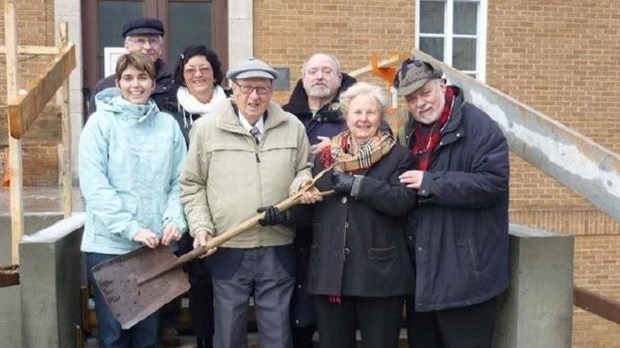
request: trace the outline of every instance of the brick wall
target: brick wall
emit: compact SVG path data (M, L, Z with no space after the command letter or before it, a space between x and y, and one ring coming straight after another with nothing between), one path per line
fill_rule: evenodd
M487 83L552 117L614 151L620 151L620 101L615 86L620 79L620 5L617 0L550 0L543 3L532 1L492 0L488 6ZM255 0L254 5L254 39L255 55L277 67L290 67L292 87L299 77L303 60L312 53L322 51L338 56L345 72L366 66L373 51L385 56L388 51L409 52L413 46L415 1L403 1ZM619 275L620 225L597 210L583 199L516 156L511 155L511 221L554 231L576 235L575 256L575 283L620 301L620 282ZM51 107L38 121L40 132L24 145L24 164L27 184L56 185L57 173L55 166L57 153L54 126L57 112ZM17 0L20 45L53 45L53 0ZM581 310L575 310L573 347L609 347L618 341L620 334L616 326ZM20 56L20 73L24 82L36 76L46 63L44 58ZM0 108L0 147L6 140L6 117ZM0 105L6 105L4 74L0 72ZM280 102L287 101L290 90L275 93L275 99ZM380 80L367 75L361 79L381 84ZM4 71L4 57L0 54L0 71ZM4 30L3 19L0 15L0 27ZM401 105L400 115L405 114Z
M543 4L501 0L489 2L488 65L488 83L583 134L615 152L620 151L620 120L618 114L620 99L613 87L620 77L620 4L617 0L607 1L551 0ZM575 284L620 301L620 224L602 213L576 194L545 175L516 156L512 156L511 161L511 221L554 231L576 235L575 254ZM576 310L574 320L574 347L610 347L620 341L620 331L618 327L585 311Z
M553 0L540 5L534 2L516 2L507 0L489 1L488 33L487 82L519 100L548 115L616 152L620 151L620 123L617 116L620 105L620 99L612 87L620 77L620 3L616 0L607 1ZM512 197L512 209L535 209L550 206L592 208L582 199L513 155L512 166L513 184Z
M414 18L414 2L398 0L394 1L327 1L259 0L254 2L254 39L255 55L275 66L289 67L291 74L291 86L293 87L300 76L300 72L304 59L316 52L325 52L333 54L338 57L345 72L354 70L368 65L371 53L378 52L385 57L387 51L392 51L408 53L413 46ZM285 102L291 92L277 92L275 96L278 101ZM363 79L379 83L381 81L367 74Z
M38 118L23 138L23 159L24 185L58 185L57 142L60 138L61 128L58 108L50 104ZM18 41L18 45L54 46L54 0L16 0L15 4L16 12L16 26ZM52 57L39 55L18 55L18 89L28 89L28 85L36 81L45 70L47 66L51 65ZM5 148L8 143L8 125L6 113L6 55L0 54L0 113L0 147ZM4 15L0 15L0 45L5 45L4 22ZM4 166L4 153L2 152L0 161L3 165L0 169L0 174ZM4 10L4 1L0 1L1 9Z

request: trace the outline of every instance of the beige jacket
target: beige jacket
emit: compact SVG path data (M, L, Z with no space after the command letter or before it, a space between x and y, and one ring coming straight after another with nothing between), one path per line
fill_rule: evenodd
M242 126L232 106L232 99L216 105L210 116L201 118L192 127L186 164L180 179L181 197L192 236L198 230L206 230L213 234L218 235L242 221L256 214L257 208L275 204L288 197L290 190L299 186L301 182L311 177L309 143L302 123L290 113L284 112L280 106L273 102L269 104L265 121L265 129L261 142L257 144L252 136ZM284 245L292 243L294 235L294 230L283 225L261 227L257 225L250 230L232 239L223 245L224 247L245 248Z

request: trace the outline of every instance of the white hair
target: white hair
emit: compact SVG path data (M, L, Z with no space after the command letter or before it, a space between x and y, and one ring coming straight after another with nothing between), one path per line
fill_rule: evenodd
M378 86L365 82L357 82L340 95L339 99L340 103L340 109L343 115L346 115L349 109L350 102L355 98L362 95L367 95L373 98L376 102L379 113L383 119L387 110L387 98L383 90Z

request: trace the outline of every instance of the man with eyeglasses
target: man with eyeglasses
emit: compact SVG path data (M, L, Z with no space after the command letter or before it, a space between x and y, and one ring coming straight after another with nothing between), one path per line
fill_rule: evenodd
M411 214L411 225L407 237L415 273L415 294L408 304L408 335L410 348L468 348L491 347L495 321L497 296L506 290L510 278L508 238L509 168L509 151L506 139L497 124L484 112L465 100L463 90L456 86L447 85L442 76L442 70L433 63L417 59L407 59L401 66L395 78L394 85L400 95L404 96L409 112L409 121L399 135L399 141L411 151L415 159L413 167L399 177L401 183L418 191L418 202Z
M156 85L151 97L162 111L169 110L176 113L176 86L173 82L173 75L168 69L167 64L161 59L164 30L163 24L158 18L144 17L139 17L128 20L124 24L122 30L122 34L125 40L124 45L128 53L133 53L138 52L146 54L154 61L156 70ZM96 109L94 98L96 94L104 89L116 86L116 76L113 74L99 81L91 92L91 99L89 105L88 115L92 114Z
M289 314L289 307L295 279L295 253L293 245L294 230L290 225L289 212L280 212L273 205L285 199L311 177L309 160L310 148L303 124L293 115L282 110L272 99L273 81L279 76L275 70L261 60L251 58L241 63L226 74L232 85L233 98L217 104L209 117L202 117L195 122L190 133L189 149L186 164L180 178L181 194L195 248L206 245L209 240L255 214L257 210L266 212L260 224L233 238L215 250L208 250L214 293L214 346L222 348L247 347L247 316L249 299L253 297L261 347L292 348Z

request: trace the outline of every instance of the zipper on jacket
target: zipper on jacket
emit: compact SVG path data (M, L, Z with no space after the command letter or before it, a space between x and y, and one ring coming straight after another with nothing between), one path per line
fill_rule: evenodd
M260 163L260 158L258 152L255 153L256 162L259 163Z

